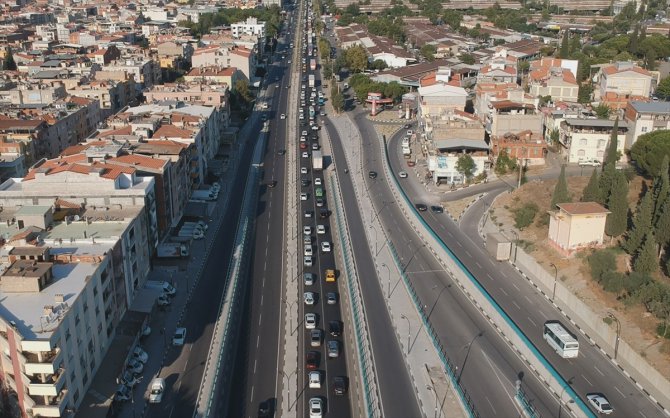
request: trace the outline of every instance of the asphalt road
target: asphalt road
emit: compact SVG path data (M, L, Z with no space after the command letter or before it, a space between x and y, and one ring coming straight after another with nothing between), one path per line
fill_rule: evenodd
M438 335L448 357L456 367L460 383L474 403L479 414L483 417L496 416L503 417L520 416L521 410L514 398L516 391L516 381L521 378L524 390L534 401L534 405L542 416L553 416L559 408L548 392L491 326L478 310L453 282L412 230L394 201L384 175L376 133L363 112L356 112L356 121L362 132L365 169L377 171L379 175L375 180L367 179L371 195L377 195L376 210L397 250L405 271L422 303L424 311ZM400 291L401 283L391 283L391 291ZM447 219L445 213L437 216Z
M535 290L510 264L493 261L486 251L477 231L477 223L485 211L484 205L490 204L492 197L486 196L461 220L460 227L443 214L437 215L431 212L424 212L423 218L470 271L478 281L552 365L584 402L587 393L600 392L605 394L616 411L611 416L632 417L653 417L662 415L660 409L654 404L599 351L572 329L546 298ZM543 323L548 320L559 320L578 337L580 344L579 357L572 359L563 359L554 352L543 339ZM393 171L408 170L405 161L400 155L401 134L391 139L389 146ZM422 186L415 181L404 179L401 184L412 201L432 204L423 198L426 193ZM543 403L549 406L553 416L558 410L557 401L542 396ZM490 185L493 196L506 188L499 185ZM550 172L541 176L551 176ZM566 393L564 400L569 399Z

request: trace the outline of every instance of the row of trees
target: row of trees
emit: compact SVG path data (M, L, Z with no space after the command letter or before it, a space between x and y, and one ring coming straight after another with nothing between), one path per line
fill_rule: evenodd
M258 20L266 22L266 32L267 36L272 37L276 36L280 27L282 18L281 15L281 8L275 4L265 8L246 9L234 8L221 9L216 13L205 13L200 16L197 23L189 21L180 21L179 26L188 28L193 36L200 37L205 34L210 33L211 28L216 26L227 25L245 20L249 17L256 17Z
M408 89L396 82L384 83L371 81L370 77L363 74L355 74L350 78L349 83L351 87L359 98L363 100L368 97L368 92L380 92L387 98L391 98L395 103L399 102L403 94L407 93Z

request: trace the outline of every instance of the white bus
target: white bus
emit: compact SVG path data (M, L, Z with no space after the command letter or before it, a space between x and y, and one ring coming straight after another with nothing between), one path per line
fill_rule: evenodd
M573 358L578 356L579 344L576 338L562 326L560 322L556 321L552 321L544 323L544 328L543 337L554 350L563 358Z

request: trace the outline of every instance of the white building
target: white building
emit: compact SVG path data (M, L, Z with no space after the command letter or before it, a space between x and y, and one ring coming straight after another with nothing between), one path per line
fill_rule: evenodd
M603 162L605 157L614 126L616 121L600 119L590 119L568 118L561 123L560 130L560 141L568 150L568 162L572 163L576 163L582 160L588 160L593 159ZM628 127L626 121L618 121L618 140L617 149L621 153L622 159L626 158L624 152Z
M261 39L264 39L266 35L266 23L261 21L260 23L255 17L248 17L245 22L241 22L235 23L231 25L231 31L234 38L238 38L244 35L253 35Z

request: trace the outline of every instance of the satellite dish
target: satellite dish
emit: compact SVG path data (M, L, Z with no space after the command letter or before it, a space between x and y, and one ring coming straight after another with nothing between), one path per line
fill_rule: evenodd
M74 215L73 219L74 221L78 221L80 220L80 216L78 215Z

